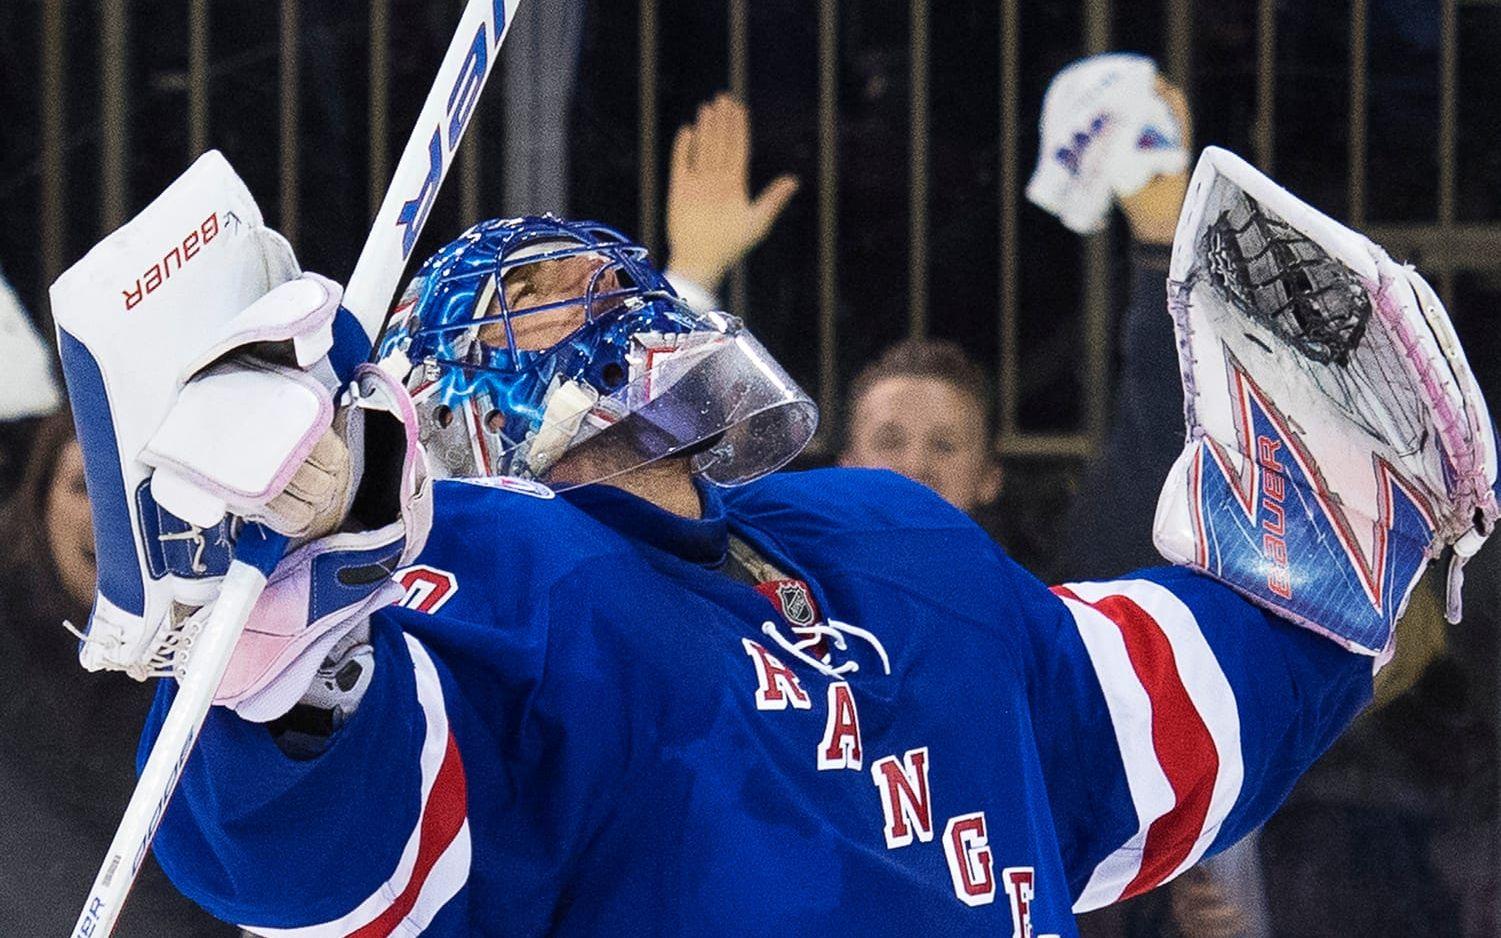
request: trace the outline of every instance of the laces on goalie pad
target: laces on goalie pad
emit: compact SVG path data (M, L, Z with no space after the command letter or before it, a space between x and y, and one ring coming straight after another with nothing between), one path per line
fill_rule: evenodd
M1195 171L1176 237L1169 290L1183 373L1188 439L1161 495L1153 534L1167 559L1201 569L1275 612L1382 662L1390 654L1395 623L1427 564L1450 547L1448 618L1459 621L1461 568L1490 534L1498 514L1496 444L1491 418L1443 306L1427 283L1410 268L1397 264L1378 246L1300 201L1231 153L1209 147Z
M1253 197L1247 196L1239 203L1226 207L1205 232L1198 253L1204 258L1204 271L1222 297L1245 315L1267 327L1299 353L1320 364L1348 365L1350 354L1363 337L1371 312L1370 296L1347 269L1304 236L1264 211Z

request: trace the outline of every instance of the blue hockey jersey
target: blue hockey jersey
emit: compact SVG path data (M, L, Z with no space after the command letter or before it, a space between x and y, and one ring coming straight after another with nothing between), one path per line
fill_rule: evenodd
M704 489L704 518L686 520L601 485L550 497L527 489L439 482L433 534L417 566L402 571L407 600L373 618L376 671L362 705L320 756L299 761L284 754L264 727L215 709L155 842L161 864L183 891L220 917L275 936L897 934L1074 936L1072 915L1157 886L1257 826L1369 698L1372 662L1265 614L1219 584L1180 568L1049 590L1013 563L969 520L925 489L884 471L832 470L774 476L736 490ZM721 571L732 535L788 576L756 588ZM170 685L159 700L146 741L166 711Z

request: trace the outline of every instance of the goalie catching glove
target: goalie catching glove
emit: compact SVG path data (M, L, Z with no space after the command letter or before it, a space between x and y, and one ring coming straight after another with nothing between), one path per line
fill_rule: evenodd
M1458 622L1460 569L1490 534L1498 515L1496 440L1489 413L1441 301L1418 273L1393 261L1379 246L1312 209L1233 154L1209 147L1195 171L1174 244L1169 290L1183 377L1188 439L1159 499L1155 541L1167 559L1203 570L1278 614L1383 662L1391 655L1395 623L1428 563L1450 547L1449 619Z

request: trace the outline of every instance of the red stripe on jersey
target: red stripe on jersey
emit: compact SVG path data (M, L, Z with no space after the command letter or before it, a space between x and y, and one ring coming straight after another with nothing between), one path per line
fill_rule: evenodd
M1148 829L1139 871L1119 896L1123 900L1148 891L1170 878L1193 850L1207 817L1219 767L1219 758L1211 733L1184 686L1168 637L1154 619L1134 601L1124 596L1109 596L1090 604L1065 587L1055 588L1056 593L1089 606L1106 616L1121 632L1132 667L1151 701L1152 743L1158 762L1175 795L1175 808L1153 821Z
M422 817L418 853L411 876L404 890L389 907L371 922L350 934L350 938L384 938L392 934L414 907L434 865L458 835L466 820L467 804L467 784L456 740L450 731L444 758L429 795L426 809Z

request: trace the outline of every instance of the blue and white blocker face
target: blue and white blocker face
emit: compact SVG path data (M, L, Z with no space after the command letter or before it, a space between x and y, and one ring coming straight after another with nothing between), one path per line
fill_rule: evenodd
M694 471L718 485L740 485L781 467L806 445L817 425L817 408L736 317L721 313L690 310L649 262L645 250L606 226L544 216L481 222L422 266L399 303L381 353L390 368L408 371L407 385L419 414L421 440L437 478L516 477L537 480L559 490L602 481L665 457L691 457Z

